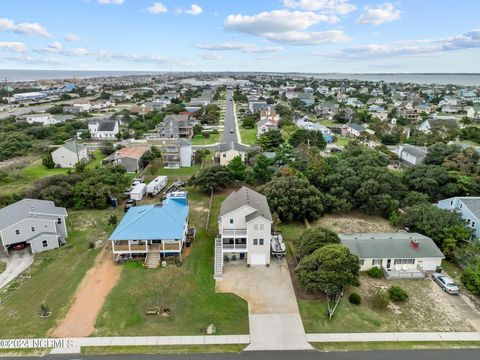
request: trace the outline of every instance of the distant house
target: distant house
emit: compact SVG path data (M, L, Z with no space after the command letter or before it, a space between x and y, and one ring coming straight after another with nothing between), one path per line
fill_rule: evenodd
M88 123L88 129L91 135L91 138L97 140L112 140L116 139L116 135L120 132L119 125L118 121L114 120L96 120Z
M353 138L359 137L362 133L366 131L366 128L363 126L359 124L355 123L352 123L347 125L343 128L344 136L355 137Z
M326 142L329 143L333 142L333 134L331 130L323 125L322 125L318 123L311 122L307 117L305 117L294 120L295 123L299 128L311 131L320 131L322 134Z
M56 166L56 167L69 168L73 167L79 162L84 161L88 161L89 157L87 148L81 144L79 144L75 141L69 141L59 147L52 152L52 158Z
M298 99L302 101L305 106L310 106L314 105L315 101L315 99L311 94L305 93L299 93L297 96Z
M27 123L32 124L41 124L45 126L47 126L55 124L60 123L60 121L48 113L43 113L41 114L33 114L25 115L24 118Z
M182 115L178 114L179 115L167 115L163 121L158 127L158 130L160 138L184 138L191 139L193 135L193 127L196 122L195 118L191 114L186 114Z
M278 121L280 120L280 116L276 113L275 109L269 108L268 109L264 109L260 110L260 120L267 120L265 119Z
M480 238L480 197L454 197L439 201L437 205L440 208L459 212L462 216L462 217L474 231L476 238Z
M216 239L215 254L215 278L220 279L223 273L223 262L225 256L229 257L236 256L238 260L243 261L250 265L266 265L270 264L270 249L272 217L266 197L259 193L244 186L240 190L232 192L222 203L218 220L218 238Z
M162 148L161 152L163 167L168 168L177 169L181 167L191 167L191 163L193 154L191 142L188 139L176 137L178 138L161 138Z
M219 145L215 160L219 165L226 166L234 158L239 155L243 162L246 158L246 154L249 149L250 148L246 146L235 142L228 143L224 143Z
M278 121L271 119L262 119L264 120L260 120L256 123L257 131L257 137L259 137L263 134L269 131L278 129Z
M132 146L130 147L125 147L118 150L103 160L104 163L109 163L109 164L122 166L128 172L137 172L143 168L144 164L142 158L145 153L151 149L145 146Z
M416 233L410 233L402 232L384 233L367 233L339 234L340 241L345 246L354 254L358 256L360 261L360 271L366 271L374 267L378 267L382 269L386 278L424 278L424 271L433 271L440 266L444 256L432 239L423 235Z
M321 103L316 106L315 107L315 111L317 115L317 116L324 117L332 117L337 113L339 109L339 105L337 103L329 102L323 102L325 103Z
M65 221L68 215L66 209L62 207L56 207L52 201L32 199L24 199L0 209L0 241L4 251L7 255L10 247L16 244L25 243L30 247L32 253L40 252L56 248L65 242L67 235L67 230Z
M261 111L261 110L265 110L269 108L269 106L267 102L265 101L250 101L248 105L250 112L255 114Z
M432 130L437 130L444 131L450 129L458 129L458 124L455 118L446 117L444 118L436 117L438 118L431 118L426 120L421 123L418 129L420 131L427 134L431 133Z
M151 205L134 206L129 209L109 238L112 245L112 251L115 258L123 256L130 256L145 257L145 266L153 268L158 267L161 259L170 256L181 256L185 241L188 228L188 219L189 209L187 196L187 192L170 193L162 203Z
M409 165L417 165L422 164L428 152L427 148L406 144L400 145L396 148L396 153L401 161Z

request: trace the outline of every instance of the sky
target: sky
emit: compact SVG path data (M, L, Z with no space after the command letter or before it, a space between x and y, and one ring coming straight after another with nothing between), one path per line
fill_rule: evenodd
M480 0L407 0L390 2L370 0L193 0L27 0L1 1L0 14L0 69L32 69L154 71L253 71L339 73L480 72Z

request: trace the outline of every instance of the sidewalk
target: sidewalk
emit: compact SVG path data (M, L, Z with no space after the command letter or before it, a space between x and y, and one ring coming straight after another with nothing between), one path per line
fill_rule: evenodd
M386 332L384 333L329 333L307 334L307 338L308 342L400 342L404 341L408 342L415 341L480 341L480 333L476 332L396 332Z

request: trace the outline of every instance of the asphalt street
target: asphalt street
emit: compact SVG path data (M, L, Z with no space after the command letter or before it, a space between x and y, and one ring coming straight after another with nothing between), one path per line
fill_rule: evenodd
M392 351L328 352L306 351L280 351L258 352L249 352L222 354L200 354L178 355L116 355L94 356L70 355L51 355L40 358L50 360L195 360L283 360L386 360L411 360L419 359L426 360L478 360L480 353L478 349L465 350L457 349L452 350L398 350ZM30 360L33 358L23 357L15 357L16 360Z
M233 90L227 90L226 99L225 119L224 124L224 129L221 142L226 143L237 142L237 137L235 121L233 101Z

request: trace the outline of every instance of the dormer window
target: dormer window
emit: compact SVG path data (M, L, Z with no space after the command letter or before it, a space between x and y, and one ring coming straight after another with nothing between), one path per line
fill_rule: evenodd
M235 223L234 222L234 219L230 219L229 222L231 224Z
M61 218L58 218L57 220L57 224L61 224L62 223Z
M33 225L31 228L32 233L33 232L35 231L35 227Z
M18 235L20 234L20 230L16 229L18 230L15 230L15 234Z

